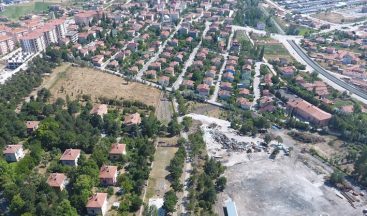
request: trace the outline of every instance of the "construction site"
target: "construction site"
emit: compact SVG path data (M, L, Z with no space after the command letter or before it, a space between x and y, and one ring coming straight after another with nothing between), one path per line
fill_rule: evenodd
M266 147L261 135L253 137L240 136L237 131L230 128L230 123L224 120L195 114L189 114L194 119L200 121L209 156L213 157L222 162L227 168L224 175L227 179L227 188L219 195L215 211L220 215L225 215L223 208L230 199L236 204L238 215L244 216L249 215L326 215L363 215L363 211L366 205L366 199L363 192L356 187L352 187L348 190L340 191L328 183L328 178L334 169L295 144L296 140L277 129L277 135L282 135L283 141L279 143L273 140ZM275 158L270 156L275 149L279 150Z

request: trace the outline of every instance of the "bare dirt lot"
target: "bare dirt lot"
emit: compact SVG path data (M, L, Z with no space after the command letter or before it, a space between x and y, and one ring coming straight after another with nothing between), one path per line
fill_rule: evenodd
M159 120L163 123L167 125L171 120L173 109L172 104L170 100L168 100L167 96L162 92L160 97L160 101L156 109L156 115L158 119Z
M253 216L259 215L263 216L270 215L281 215L285 216L304 215L312 215L316 216L323 215L361 215L362 207L352 208L348 202L344 199L339 198L336 194L336 190L325 185L322 176L317 174L303 164L288 157L280 158L273 161L265 157L263 159L255 160L233 166L228 168L225 173L228 181L223 198L228 196L232 198L236 204L239 215L244 216L250 215Z
M349 23L353 22L360 21L366 18L366 16L362 13L357 13L356 10L350 9L346 9L345 11L341 10L337 12L321 12L316 14L312 14L311 16L319 19L324 20L329 22L338 24L345 23Z
M331 167L306 152L299 150L307 144L300 145L282 130L275 130L270 132L283 138L282 150L293 147L289 157L281 151L273 160L270 154L269 148L252 148L257 151L245 151L240 148L236 149L232 146L251 146L256 147L262 140L261 136L252 137L242 136L229 127L230 122L196 114L189 114L190 117L203 123L202 130L204 134L204 138L209 156L215 157L224 164L227 168L224 174L227 178L227 186L223 193L218 197L218 201L214 211L222 216L224 201L230 198L236 203L238 215L245 216L265 216L269 215L296 216L310 215L314 216L339 215L348 216L361 215L363 209L366 204L365 198L359 197L360 201L354 202L354 209L340 191L328 186L326 179L334 171ZM313 146L322 145L319 150L332 155L335 151L327 143L332 137L325 136L322 144L308 144ZM274 146L278 142L272 141L269 146ZM334 147L339 148L338 143Z
M137 100L149 105L158 106L160 95L160 90L139 83L131 82L127 82L122 78L93 69L89 68L70 67L65 71L58 73L56 82L49 88L52 94L52 100L55 100L59 97L66 99L67 94L71 99L75 99L83 95L90 95L93 101L98 101L98 98L103 97L114 99Z
M166 177L169 173L166 169L174 155L178 149L179 148L173 147L157 147L154 159L155 157L153 167L150 174L147 191L146 197L148 200L153 197L156 198L163 198L164 195L166 191L170 190L170 185L169 181L166 180Z
M189 111L190 113L194 113L204 115L221 119L225 119L226 113L226 111L218 107L208 104L201 103L195 102L189 102Z

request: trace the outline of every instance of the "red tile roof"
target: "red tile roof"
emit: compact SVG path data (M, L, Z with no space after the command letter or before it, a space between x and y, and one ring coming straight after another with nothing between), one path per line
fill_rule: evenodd
M40 121L27 121L26 124L27 129L33 129L39 125Z
M47 180L47 184L52 187L61 187L61 186L64 182L66 180L66 176L62 173L51 173L48 178Z
M104 178L102 179L110 178L114 178L117 173L117 166L109 166L103 165L100 170L99 174L99 178Z
M3 151L4 154L13 154L17 152L21 147L22 149L22 145L21 144L18 144L14 145L7 145Z
M107 193L97 193L95 194L91 197L89 198L87 203L86 206L88 208L102 208L104 204L107 200Z
M124 154L126 151L126 146L125 144L115 143L113 145L112 143L111 149L109 153L112 154Z
M141 122L141 118L139 113L135 113L130 115L129 115L125 117L124 122L124 124L130 125L131 124L140 124Z
M79 149L66 149L60 159L60 160L64 160L68 161L73 160L73 161L77 159L76 158L80 155L81 150Z

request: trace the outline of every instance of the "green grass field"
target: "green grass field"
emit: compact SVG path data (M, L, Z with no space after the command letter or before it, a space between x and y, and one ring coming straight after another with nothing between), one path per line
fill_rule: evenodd
M6 7L5 11L1 12L0 15L14 20L18 19L22 16L27 15L33 13L37 13L48 10L48 6L54 4L52 3L44 2L46 3L40 2L32 2L30 3L29 3L14 5Z
M265 48L265 55L289 55L289 54L286 48L281 44L274 44L270 45L266 45Z

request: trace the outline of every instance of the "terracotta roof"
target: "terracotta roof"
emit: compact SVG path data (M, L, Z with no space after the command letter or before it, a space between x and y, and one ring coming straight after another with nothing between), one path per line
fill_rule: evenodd
M115 143L113 145L112 143L111 149L109 153L112 154L124 154L126 151L126 146L125 144Z
M9 40L12 38L10 36L4 35L0 35L0 42Z
M92 114L102 115L107 114L108 110L108 108L106 104L96 104L96 106L95 104L90 112Z
M36 31L38 30L31 32L27 34L24 36L20 37L20 40L30 40L39 38L43 36L43 33L40 31Z
M99 178L104 178L102 179L110 178L114 178L114 177L117 173L117 166L109 166L103 165L100 170L99 174Z
M66 179L66 176L62 173L51 173L48 178L47 180L47 184L52 187L59 187L63 184Z
M320 120L318 121L330 119L332 116L331 114L324 111L317 107L302 99L296 99L288 101L287 105L293 108L296 108L307 114L315 119Z
M27 121L26 124L27 129L32 129L38 126L40 122L41 121Z
M200 84L197 86L197 90L200 91L208 91L210 89L209 85L205 84Z
M86 206L88 208L102 208L104 204L107 200L107 193L96 193L91 197L89 198L87 203Z
M81 150L79 149L66 149L60 159L60 160L64 160L68 161L71 160L75 160L80 154Z
M14 145L7 145L3 151L4 154L13 154L17 152L18 150L22 148L22 145L21 144L18 144Z
M124 122L124 124L130 125L131 124L140 124L141 122L141 118L139 113L135 113L130 115L129 115L125 117Z

